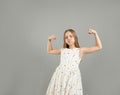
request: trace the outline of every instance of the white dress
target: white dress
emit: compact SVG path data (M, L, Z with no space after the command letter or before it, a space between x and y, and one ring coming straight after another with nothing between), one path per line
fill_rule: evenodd
M46 93L46 95L83 95L82 81L81 74L79 67L79 62L80 64L81 58L79 56L80 48L66 49L68 48L62 48L61 51L60 59L60 63L53 74L53 75L49 83Z

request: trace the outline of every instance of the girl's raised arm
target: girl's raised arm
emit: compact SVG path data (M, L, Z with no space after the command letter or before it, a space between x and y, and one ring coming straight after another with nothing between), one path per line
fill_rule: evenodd
M88 32L88 34L94 34L95 39L96 43L96 45L91 47L82 47L81 49L82 55L94 52L99 50L102 49L102 44L98 35L96 31L92 29L89 29Z
M53 35L52 35L49 37L48 38L47 51L48 53L53 54L60 54L61 53L61 49L53 49L51 41L56 39L57 38Z

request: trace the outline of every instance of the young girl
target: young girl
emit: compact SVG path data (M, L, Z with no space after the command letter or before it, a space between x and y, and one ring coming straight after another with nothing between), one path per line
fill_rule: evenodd
M102 45L99 37L96 31L92 29L90 29L88 30L88 34L94 34L95 39L96 43L96 45L91 47L80 47L78 42L78 38L75 31L72 29L67 29L69 30L65 30L64 35L64 43L63 48L57 49L53 49L51 42L51 41L56 39L57 38L53 35L52 34L49 38L48 36L48 42L47 49L48 53L53 54L60 54L60 62L59 66L58 66L53 74L46 92L46 95L83 95L83 91L82 82L81 73L79 68L79 64L81 61L82 57L86 54L88 54L102 49Z

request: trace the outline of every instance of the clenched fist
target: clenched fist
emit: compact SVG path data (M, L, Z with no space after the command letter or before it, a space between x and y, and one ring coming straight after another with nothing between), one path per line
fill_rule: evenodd
M52 35L48 37L48 39L49 41L54 40L56 39L55 35Z
M97 32L96 31L92 29L88 29L88 34L96 34Z

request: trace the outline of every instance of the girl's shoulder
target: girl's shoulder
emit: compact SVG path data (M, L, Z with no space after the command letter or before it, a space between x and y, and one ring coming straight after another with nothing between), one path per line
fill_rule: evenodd
M61 50L62 51L68 48L60 48Z

